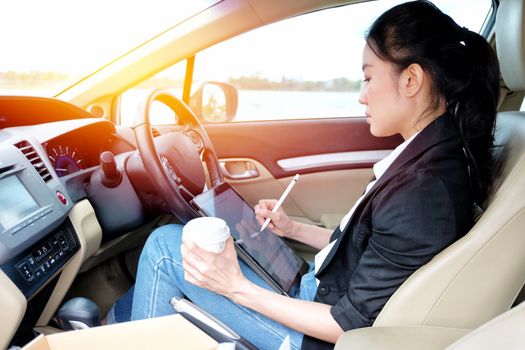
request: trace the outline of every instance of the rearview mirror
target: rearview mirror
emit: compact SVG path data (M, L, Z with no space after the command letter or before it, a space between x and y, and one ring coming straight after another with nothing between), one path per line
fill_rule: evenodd
M228 122L233 120L237 112L238 100L238 96L236 88L228 83L220 82L213 82L204 82L190 98L190 107L198 117L200 121L209 123Z

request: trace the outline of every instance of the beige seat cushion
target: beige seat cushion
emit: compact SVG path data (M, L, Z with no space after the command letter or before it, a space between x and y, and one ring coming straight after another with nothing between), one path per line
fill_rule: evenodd
M508 350L521 350L525 349L525 302L521 304L465 336L447 348L447 350L491 350L495 349Z
M417 327L372 327L357 329L347 332L338 340L334 350L357 349L364 350L442 350L449 345L469 332L470 330L452 328L436 327Z

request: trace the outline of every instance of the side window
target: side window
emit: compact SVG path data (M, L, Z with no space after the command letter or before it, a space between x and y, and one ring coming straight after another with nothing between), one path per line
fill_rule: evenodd
M404 1L398 0L382 0L350 5L312 13L282 21L244 34L214 46L197 54L195 64L194 85L207 87L204 82L226 82L237 90L238 99L235 112L229 117L217 121L242 121L317 118L352 117L364 115L364 107L358 103L362 73L361 68L362 50L365 44L364 37L366 31L375 18L387 9ZM457 0L435 0L436 5L471 30L479 30L491 7L491 0L462 0L460 7ZM206 107L206 101L202 100L202 110ZM212 98L213 108L217 100ZM449 13L448 8L458 14Z
M165 89L170 91L176 96L182 99L182 95L186 66L186 61L181 61L176 64L160 72L136 86L126 91L121 95L120 104L120 117L119 124L123 126L132 126L143 117L142 103L149 94L156 89ZM174 112L161 102L154 102L150 112L150 123L153 125L168 125L173 124L177 121L177 117Z

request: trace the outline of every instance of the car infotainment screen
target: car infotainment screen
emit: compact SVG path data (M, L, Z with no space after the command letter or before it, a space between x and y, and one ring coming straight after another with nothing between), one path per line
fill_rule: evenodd
M36 201L16 175L12 175L5 178L0 179L0 224L4 230L9 228L20 222L23 218L32 213L40 208Z

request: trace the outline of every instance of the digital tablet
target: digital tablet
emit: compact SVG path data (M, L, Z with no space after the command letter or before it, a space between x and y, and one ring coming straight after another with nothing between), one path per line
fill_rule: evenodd
M226 221L230 229L231 234L234 239L239 257L244 261L272 287L279 293L290 296L296 296L298 292L301 278L308 270L308 265L305 260L296 253L284 240L267 229L260 232L261 226L256 220L254 209L227 183L223 183L194 198L191 203L204 215L218 217Z

